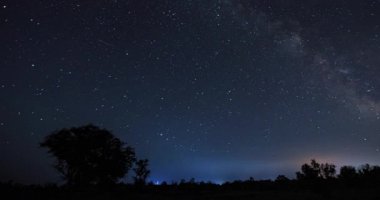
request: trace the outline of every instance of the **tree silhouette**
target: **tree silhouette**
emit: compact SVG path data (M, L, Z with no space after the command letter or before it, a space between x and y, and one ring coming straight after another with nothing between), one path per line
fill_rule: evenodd
M336 170L336 165L327 163L323 164L318 163L315 159L312 159L310 163L310 164L311 165L307 164L302 165L301 170L301 172L296 172L297 179L300 180L309 180L326 179L330 179L335 178Z
M59 130L48 135L40 145L42 147L49 148L48 152L57 158L54 166L62 175L69 185L83 186L84 185L97 185L110 184L114 183L125 175L131 167L135 159L135 154L133 149L122 142L107 130L99 128L90 124L85 126Z
M340 169L340 173L338 177L340 179L344 181L349 181L353 180L358 177L358 174L355 168L356 167L350 166L342 166Z
M316 160L312 159L310 165L305 163L301 167L301 172L297 172L296 175L298 180L315 180L319 178L320 176L320 165Z
M136 164L136 167L133 169L135 173L134 180L136 185L144 185L146 184L146 180L150 173L150 170L148 170L148 160L146 159L142 160L138 160L135 164Z
M368 164L364 164L366 165L362 165L358 170L358 173L359 179L367 184L372 185L379 185L380 183L380 166L372 166Z
M320 167L320 171L322 178L326 179L330 179L335 178L336 172L336 166L334 164L324 163L326 164L321 164Z
M370 179L371 178L372 166L368 164L365 164L363 165L359 168L358 173L359 174L361 178L368 179Z

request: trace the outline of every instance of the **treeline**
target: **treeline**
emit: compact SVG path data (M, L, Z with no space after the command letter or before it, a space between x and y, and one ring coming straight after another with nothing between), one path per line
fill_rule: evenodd
M253 185L257 186L262 185L277 185L296 184L301 185L306 184L325 183L339 183L340 185L351 186L380 186L380 166L367 164L362 165L358 167L350 166L343 166L340 168L338 173L335 164L327 163L320 163L313 159L308 163L302 164L300 171L295 172L297 178L291 179L284 175L279 175L273 180L269 179L265 180L256 180L252 177L250 177L246 180L241 180L229 181L219 184L209 181L197 181L193 178L187 180L183 179L177 182L177 181L168 182L164 181L158 184L151 181L149 183L147 180L150 170L147 170L148 159L136 161L136 167L133 169L135 174L133 183L120 183L112 185L114 186L124 186L155 187L170 187L174 186L178 187L189 188L196 186L212 186L217 187L243 185ZM23 187L24 185L10 181L6 182L0 182L0 186L6 186L4 185L12 186ZM55 183L50 183L45 185L34 185L35 188L46 187L53 188L58 187ZM62 187L68 187L71 185L62 185Z
M292 179L280 174L275 180L256 180L251 177L245 180L239 180L218 184L211 182L197 181L193 178L189 180L181 180L177 182L164 182L157 184L150 182L145 182L145 172L136 170L136 174L142 174L142 176L135 175L134 183L116 183L108 186L96 184L84 186L66 184L59 186L55 184L37 185L24 185L11 182L0 183L0 193L6 195L16 197L13 199L90 199L94 200L99 199L121 199L127 197L130 199L150 199L155 198L166 199L251 199L254 197L260 199L276 199L280 198L285 199L380 199L380 194L377 192L380 188L380 166L366 164L356 168L352 166L344 166L337 170L335 164L325 163L319 163L314 159L309 163L302 164L300 171L296 172L296 178ZM145 165L137 168L146 168L147 161L139 161L137 165Z
M365 164L357 168L353 166L342 166L337 174L336 165L327 163L319 163L315 160L313 158L309 164L306 163L301 166L301 171L296 172L296 181L303 183L324 182L331 182L343 184L346 186L380 186L380 166ZM277 181L284 180L280 176L275 180Z
M170 185L180 186L203 185L216 185L223 186L246 185L253 185L257 186L262 185L281 185L292 184L303 185L326 184L331 183L342 186L361 186L365 187L372 186L380 186L380 166L367 164L362 165L358 167L350 166L342 166L337 173L336 164L326 163L318 163L315 159L311 159L310 163L306 163L302 165L300 171L296 171L296 178L294 179L289 178L284 175L278 175L276 179L272 180L256 180L252 177L246 180L237 180L230 182L226 182L222 184L217 184L210 182L196 182L195 179L186 180L182 180L179 182L173 182L169 184L165 182L162 183L163 186ZM153 183L151 182L147 184L153 185Z
M108 130L90 124L79 127L66 128L52 132L40 143L40 147L47 148L48 152L56 158L54 166L64 179L67 185L75 187L100 186L111 186L115 184L132 170L136 176L133 176L134 183L139 186L154 185L153 183L148 184L147 181L150 174L148 159L137 159L134 149L116 137ZM321 182L341 182L347 185L380 185L380 167L366 164L357 169L352 166L342 166L337 176L336 165L328 163L319 163L313 158L310 163L303 164L300 171L296 172L296 180L291 180L283 175L279 175L274 182L283 184L296 181L304 185ZM209 185L213 183L196 182L194 178L188 181L183 180L179 183L171 183L171 185ZM252 178L246 181L235 181L234 184L250 184L256 181ZM168 185L166 182L161 185ZM225 183L226 186L232 183Z
M329 163L319 163L314 159L302 165L300 171L296 172L296 178L289 178L284 175L280 175L274 180L256 180L252 177L246 180L238 180L221 184L200 181L193 179L176 182L163 182L159 184L148 182L150 173L148 159L138 159L133 148L116 137L110 131L91 125L58 130L51 133L40 143L40 147L47 148L48 152L56 158L54 165L55 169L59 172L65 182L63 185L52 184L42 185L24 185L11 182L0 182L0 194L12 195L18 199L111 199L119 199L126 196L136 199L150 199L157 196L163 199L196 199L200 196L205 196L209 199L218 199L222 193L224 197L232 194L249 198L263 194L263 199L271 195L274 191L293 199L324 199L332 197L344 197L344 199L380 199L376 192L380 189L380 166L366 164L356 168L352 166L343 166L338 171L336 165ZM119 181L127 175L129 171L134 172L133 183L123 183ZM231 197L230 199L235 199L236 195ZM315 194L322 195L316 197Z

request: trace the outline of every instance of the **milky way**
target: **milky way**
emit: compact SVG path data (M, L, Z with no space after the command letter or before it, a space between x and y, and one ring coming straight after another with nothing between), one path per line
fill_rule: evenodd
M275 178L279 173L292 177L301 164L312 158L341 165L380 164L380 1L287 1L193 0L182 1L114 0L47 0L0 0L0 180L12 180L28 183L41 183L60 180L51 165L53 160L38 144L49 133L58 129L91 123L106 128L135 148L138 157L150 159L151 181L170 181L193 177L197 180L223 181L253 177L257 179Z

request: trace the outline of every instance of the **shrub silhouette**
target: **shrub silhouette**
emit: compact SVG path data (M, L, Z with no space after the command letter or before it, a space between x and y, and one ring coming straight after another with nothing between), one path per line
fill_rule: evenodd
M290 181L291 180L284 175L278 175L276 179L275 178L275 182L282 183Z
M138 160L135 164L136 164L136 167L133 169L135 173L134 180L136 185L144 185L146 184L146 180L150 173L150 170L148 170L148 160L146 159L142 160Z
M135 155L134 151L131 147L127 146L107 130L90 125L79 127L75 127L68 129L64 129L50 133L39 146L48 148L48 152L57 158L54 166L62 175L69 185L83 186L86 185L106 185L114 183L125 175L131 167L132 164L135 159Z

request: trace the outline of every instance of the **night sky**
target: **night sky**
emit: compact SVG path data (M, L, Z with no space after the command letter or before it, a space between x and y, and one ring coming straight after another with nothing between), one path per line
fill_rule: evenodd
M380 0L349 1L337 0L282 1L256 0L48 0L0 0L0 181L13 180L24 183L58 182L60 177L51 166L54 160L39 144L47 134L62 128L85 125L89 123L111 130L115 135L135 148L138 157L150 159L151 181L170 181L183 178L218 182L253 177L257 179L275 178L279 173L292 177L301 164L315 158L322 162L332 162L338 165L380 164Z

